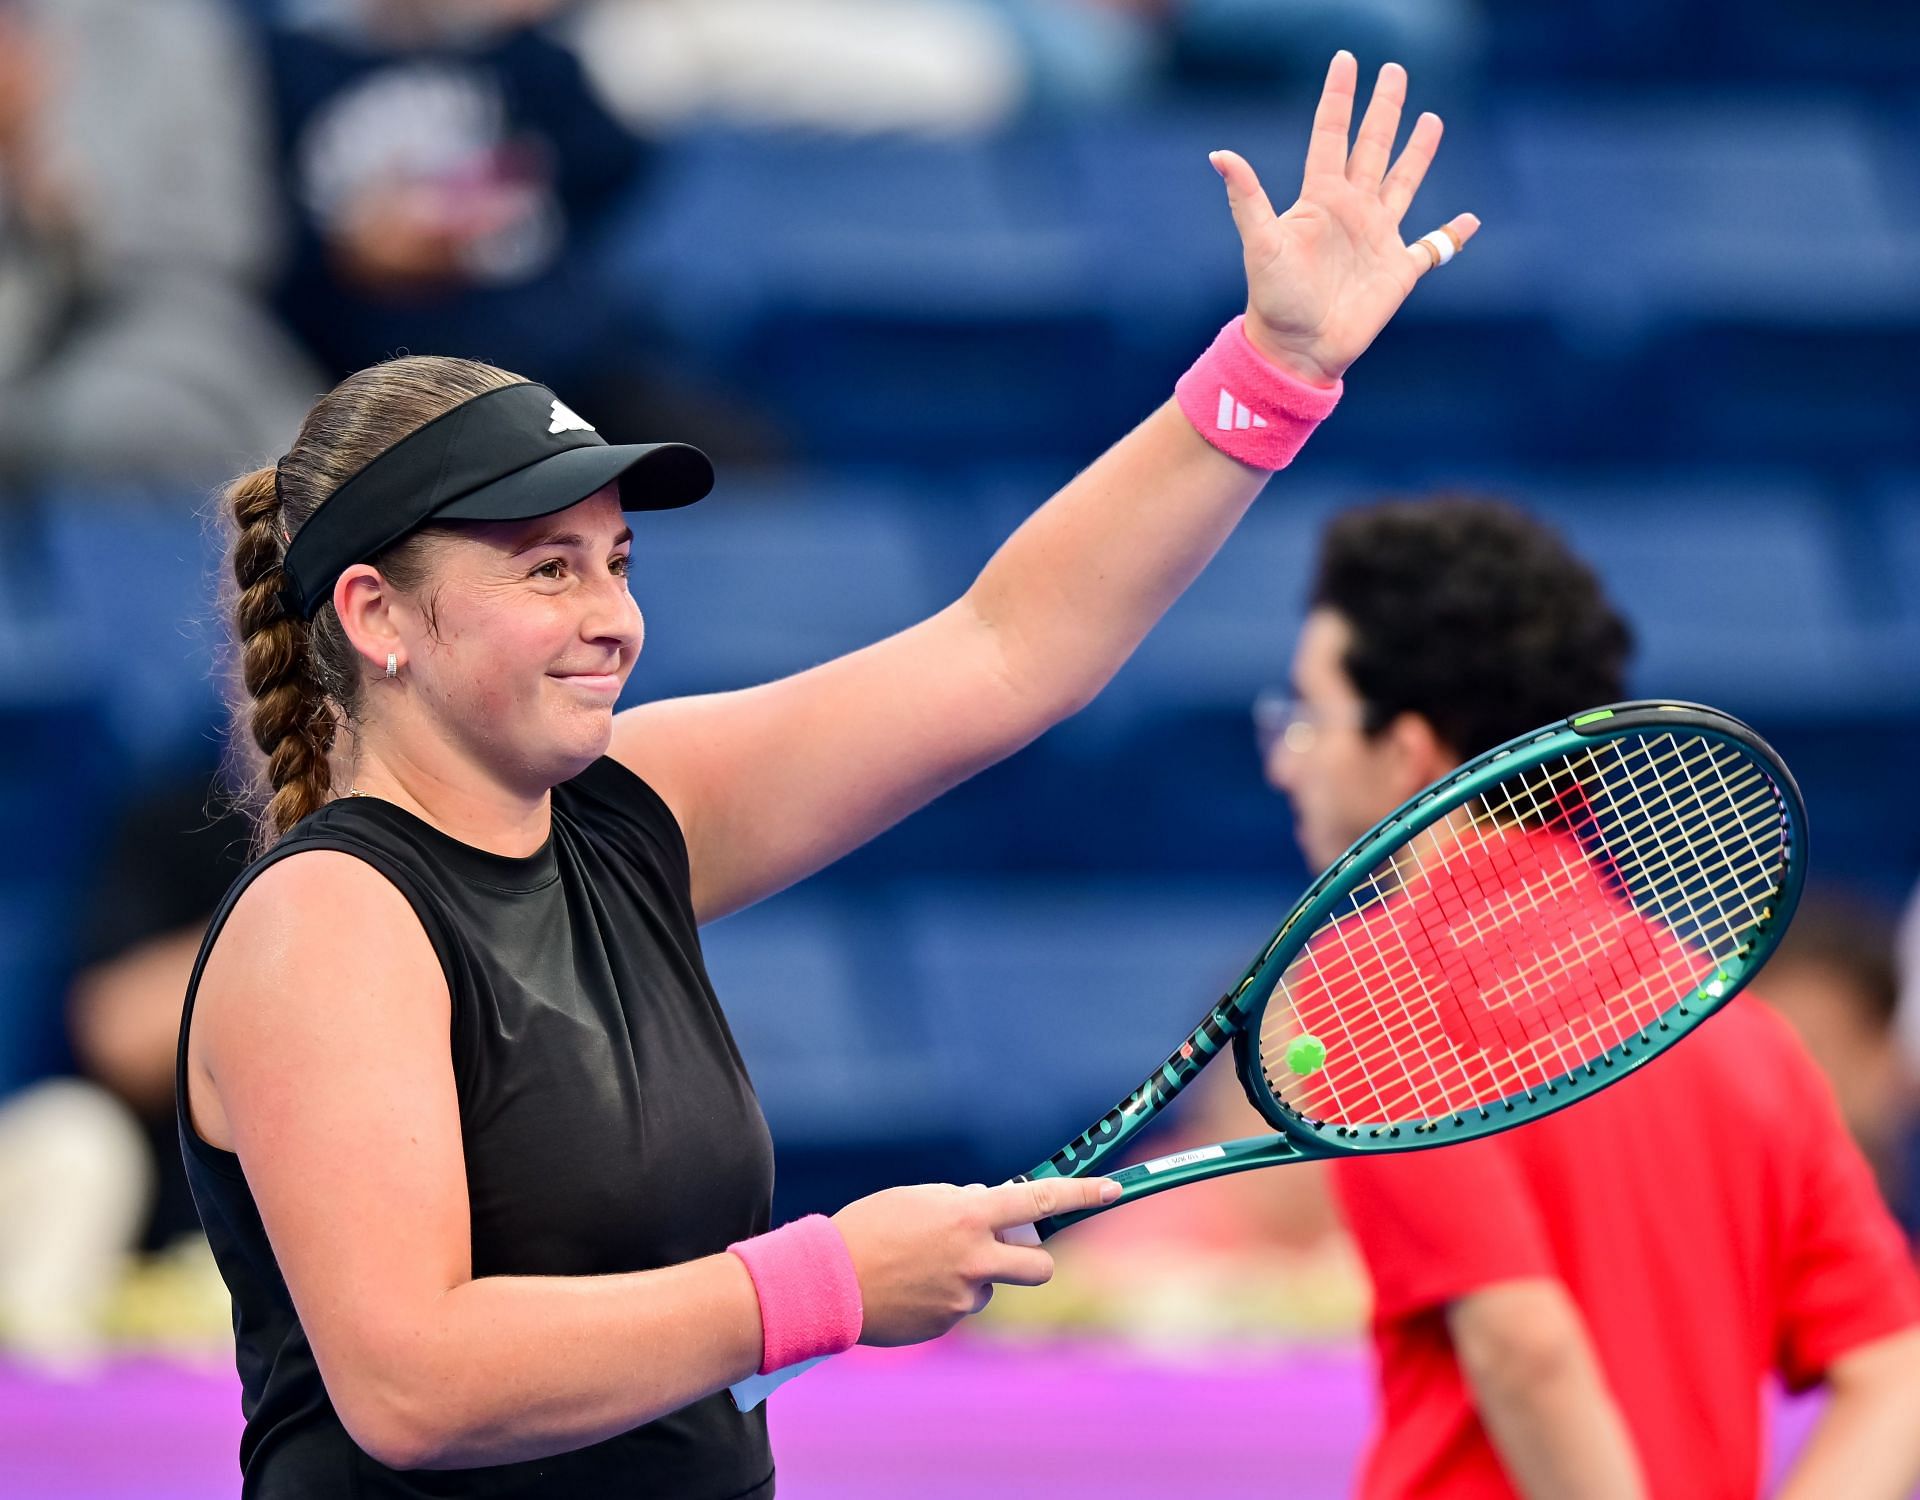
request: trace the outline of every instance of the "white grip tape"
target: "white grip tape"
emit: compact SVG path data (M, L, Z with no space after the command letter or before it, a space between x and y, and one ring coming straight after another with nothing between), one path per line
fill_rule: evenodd
M1421 237L1418 243L1431 247L1436 257L1436 268L1447 265L1456 253L1456 246L1452 236L1444 228L1433 231Z

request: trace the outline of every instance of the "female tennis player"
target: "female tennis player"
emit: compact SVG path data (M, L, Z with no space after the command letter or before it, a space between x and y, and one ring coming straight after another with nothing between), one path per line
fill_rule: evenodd
M1450 257L1478 226L1469 215L1409 247L1398 228L1442 133L1424 114L1389 171L1407 78L1388 65L1349 151L1357 64L1339 54L1317 110L1299 202L1278 216L1242 157L1214 154L1245 249L1249 303L1156 413L1038 510L953 606L891 639L781 682L613 713L643 636L628 582L629 513L696 502L713 480L706 458L684 445L610 446L545 387L463 360L408 358L353 375L314 407L283 460L230 487L242 723L264 756L262 851L215 913L186 1002L177 1085L190 1178L233 1302L246 1425L241 1448L245 1495L767 1497L774 1489L765 1418L728 1400L731 1383L852 1344L927 1340L984 1304L993 1283L1043 1283L1049 1256L1001 1232L1103 1200L1104 1183L905 1187L770 1230L771 1152L766 1126L702 964L697 926L800 880L1043 731L1096 694L1338 398L1340 379L1428 269Z

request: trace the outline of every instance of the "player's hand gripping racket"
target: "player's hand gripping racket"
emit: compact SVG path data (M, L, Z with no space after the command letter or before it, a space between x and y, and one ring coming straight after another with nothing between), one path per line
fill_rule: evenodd
M1028 1179L1097 1174L1230 1043L1247 1098L1278 1133L1201 1147L1107 1173L1123 1187L1116 1205L1214 1176L1308 1159L1409 1151L1469 1140L1524 1124L1601 1090L1681 1040L1743 987L1777 944L1800 894L1806 850L1804 802L1783 762L1749 727L1708 707L1640 701L1586 712L1480 755L1382 820L1315 881L1251 965L1170 1056L1100 1120L1024 1176ZM1047 1219L1034 1226L1041 1239L1103 1208ZM765 1396L786 1371L738 1386L736 1397Z

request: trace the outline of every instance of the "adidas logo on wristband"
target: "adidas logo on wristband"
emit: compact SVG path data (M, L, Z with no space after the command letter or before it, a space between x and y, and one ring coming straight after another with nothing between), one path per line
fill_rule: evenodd
M1238 402L1229 390L1224 387L1220 390L1216 425L1219 430L1226 431L1238 429L1265 428L1270 425L1265 418L1251 413L1248 407Z

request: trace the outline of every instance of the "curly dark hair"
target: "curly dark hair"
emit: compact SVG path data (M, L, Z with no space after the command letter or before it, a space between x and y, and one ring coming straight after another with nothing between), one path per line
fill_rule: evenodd
M1633 636L1592 571L1552 528L1508 503L1466 495L1445 495L1425 500L1396 500L1360 508L1337 517L1324 536L1310 603L1337 611L1353 632L1344 666L1368 709L1366 727L1375 735L1403 711L1422 715L1450 749L1465 759L1566 714L1622 699Z

